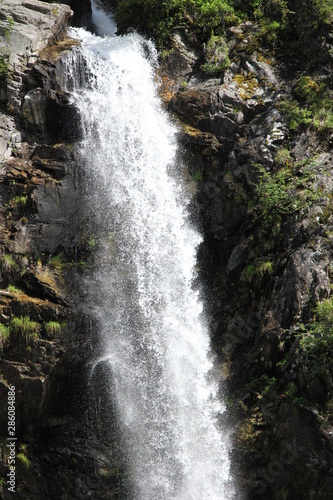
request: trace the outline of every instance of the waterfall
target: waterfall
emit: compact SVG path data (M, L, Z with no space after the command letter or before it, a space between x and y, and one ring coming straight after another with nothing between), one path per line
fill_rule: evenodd
M95 270L86 284L99 326L104 354L96 363L108 363L112 376L111 384L121 432L127 451L134 500L228 500L235 497L229 472L228 439L220 424L224 407L218 396L218 386L203 307L193 283L195 277L196 249L202 238L189 222L188 207L189 200L181 176L181 166L176 160L176 129L162 107L155 85L156 52L152 44L134 33L123 37L108 36L101 37L79 29L75 33L81 40L81 47L73 49L67 60L67 84L81 113L83 135L80 148L84 181L90 197L86 207L91 216L90 239L95 252ZM104 19L99 34L105 33Z

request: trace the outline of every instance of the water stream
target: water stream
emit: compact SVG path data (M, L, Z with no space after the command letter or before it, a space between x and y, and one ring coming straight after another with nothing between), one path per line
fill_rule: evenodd
M95 361L111 365L113 387L120 428L127 451L134 498L138 500L228 500L235 497L229 472L228 440L218 423L225 408L218 397L218 383L214 371L214 360L210 353L209 335L198 292L194 287L196 252L201 237L189 222L188 209L189 200L181 178L181 167L176 160L176 130L163 108L157 94L155 80L156 52L152 44L135 34L122 37L93 35L79 28L75 33L82 41L81 47L74 49L67 61L67 81L82 117L83 140L80 146L85 182L89 192L88 209L91 213L91 245L95 247L96 271L86 284L93 301L103 346L103 358ZM94 22L99 24L99 35L113 35L114 27L94 5Z

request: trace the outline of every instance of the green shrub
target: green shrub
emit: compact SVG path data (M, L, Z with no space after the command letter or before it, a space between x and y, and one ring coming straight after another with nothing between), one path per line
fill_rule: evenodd
M300 127L305 127L310 126L318 132L323 134L332 133L333 127L333 91L327 85L319 84L309 76L303 75L297 82L294 88L294 93L300 101L300 103L294 100L288 101L282 101L279 105L280 110L286 115L289 123L289 128L292 132Z
M333 0L313 0L313 4L317 14L318 18L319 21L324 24L331 25L333 24Z
M320 88L317 82L314 81L311 77L307 76L302 76L297 82L294 88L294 93L299 97L306 100L306 101L310 101L312 102L315 100Z
M316 177L310 172L310 166L304 168L302 177L297 177L297 166L292 167L288 165L279 169L276 173L267 172L261 165L254 165L258 169L259 177L259 181L256 187L256 198L254 201L256 209L255 220L261 224L259 230L264 234L268 229L272 235L276 234L284 217L299 212L304 209L311 206L322 198L323 194L320 190L311 187L311 183Z
M205 61L202 67L203 71L207 74L213 76L217 76L226 70L230 64L230 60L228 54L228 48L224 39L222 36L216 36L215 37L213 33L207 44L205 56Z
M7 75L9 71L9 56L5 54L0 54L0 80L3 80Z
M208 40L213 29L220 34L225 24L235 19L233 6L231 1L225 0L166 0L161 2L160 0L147 0L143 2L140 0L118 0L116 6L115 15L115 19L121 31L131 28L136 29L155 39L159 47L167 45L172 30L181 27L188 27L204 40Z
M328 298L317 304L315 309L313 322L309 326L307 329L299 334L299 350L304 366L314 375L324 372L330 367L332 367L333 357L333 298Z
M203 180L203 176L202 172L198 170L198 171L194 173L191 177L191 180L194 182L201 182Z

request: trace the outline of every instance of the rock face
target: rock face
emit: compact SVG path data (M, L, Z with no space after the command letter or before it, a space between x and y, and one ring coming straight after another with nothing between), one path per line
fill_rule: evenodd
M117 491L121 489L120 459L116 439L102 430L95 417L102 412L112 414L108 397L96 388L95 395L87 385L87 367L98 345L87 311L80 311L80 298L77 289L89 257L86 240L81 225L83 214L80 204L79 172L74 143L78 138L79 128L78 117L61 85L61 59L75 42L66 35L66 28L73 14L69 6L38 1L3 0L0 5L1 44L6 70L1 72L0 133L0 233L0 374L0 396L3 402L0 411L0 428L2 448L2 460L0 464L2 498L12 497L7 485L8 462L7 445L8 431L7 405L8 387L15 386L16 436L16 496L23 499L96 498L110 498L108 491L114 491L112 498L117 498Z
M207 304L215 346L224 370L231 426L235 429L233 459L234 475L240 487L239 497L254 499L330 499L333 484L332 357L326 350L321 361L310 363L311 349L304 352L304 340L320 320L313 321L314 305L330 298L331 288L332 245L331 182L333 164L330 133L318 135L314 127L300 127L293 131L280 103L293 97L292 89L298 80L301 63L266 58L258 49L249 49L248 45L257 28L249 22L227 31L227 42L231 64L218 78L208 78L200 69L203 53L191 44L186 32L175 34L172 51L164 59L160 71L161 95L167 106L181 121L180 138L184 146L192 179L197 184L196 207L206 239L199 252L199 259L208 297ZM329 55L322 67L315 70L318 79L326 80ZM306 58L304 72L310 67ZM324 43L331 43L328 35Z

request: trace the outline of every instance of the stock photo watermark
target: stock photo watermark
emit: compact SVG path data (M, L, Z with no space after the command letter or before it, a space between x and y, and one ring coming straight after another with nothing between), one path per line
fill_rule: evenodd
M16 444L17 440L16 433L16 409L15 411L16 397L15 386L10 386L8 390L7 409L7 423L8 428L7 445L6 443L7 451L7 465L8 469L7 478L7 488L9 492L16 493Z

